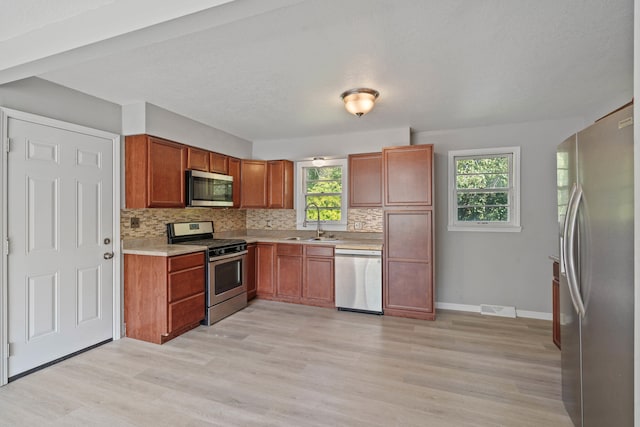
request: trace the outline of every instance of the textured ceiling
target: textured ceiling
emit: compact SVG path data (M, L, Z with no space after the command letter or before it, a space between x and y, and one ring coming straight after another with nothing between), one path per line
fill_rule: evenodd
M532 1L490 0L475 1L463 0L310 0L296 1L252 15L246 13L234 20L157 42L150 41L90 59L45 70L40 77L122 105L146 101L252 141L341 133L408 126L417 131L458 128L591 115L617 107L611 103L632 95L633 51L633 2L629 0L546 0ZM373 87L382 93L375 110L360 119L347 114L338 96L345 89L361 86ZM220 11L250 5L251 1L237 0Z

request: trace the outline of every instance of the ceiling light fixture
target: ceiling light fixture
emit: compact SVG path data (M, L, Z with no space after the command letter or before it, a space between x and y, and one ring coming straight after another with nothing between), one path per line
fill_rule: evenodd
M322 166L325 164L325 160L324 157L314 157L312 161L312 165L318 167Z
M357 88L343 92L340 96L344 102L346 110L359 117L367 113L373 109L376 100L379 96L379 92L369 88Z

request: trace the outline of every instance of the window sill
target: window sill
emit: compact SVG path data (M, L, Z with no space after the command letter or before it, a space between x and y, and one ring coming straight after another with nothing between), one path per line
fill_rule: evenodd
M323 231L347 231L347 224L322 224L321 222L320 229ZM317 227L316 223L309 222L309 226L305 227L301 224L297 224L297 230L316 231Z
M482 232L522 232L522 226L509 225L479 224L471 224L469 225L448 225L448 231L459 231Z

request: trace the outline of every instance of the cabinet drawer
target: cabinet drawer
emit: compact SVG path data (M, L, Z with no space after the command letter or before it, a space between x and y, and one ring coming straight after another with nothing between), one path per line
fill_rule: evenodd
M330 246L325 246L307 245L305 248L307 256L328 257L334 257L334 247Z
M205 258L203 252L197 252L197 253L182 255L178 256L170 257L168 261L168 271L172 272L204 265Z
M204 266L194 268L168 274L169 302L173 302L179 300L197 293L204 292L205 288L205 271Z
M203 320L205 316L205 295L203 291L202 293L193 296L182 300L175 303L169 304L169 332L171 332L193 323Z
M302 256L303 252L303 247L302 245L292 244L278 244L277 247L277 255L285 255L298 256Z

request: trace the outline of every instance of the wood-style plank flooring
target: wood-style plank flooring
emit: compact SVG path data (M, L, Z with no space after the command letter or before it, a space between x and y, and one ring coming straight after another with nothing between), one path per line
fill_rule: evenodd
M370 315L258 300L242 311L210 327L201 326L161 346L125 338L90 351L0 387L0 425L211 426L551 426L572 426L560 398L560 353L551 342L551 322L526 319L508 319L439 310L436 322Z

